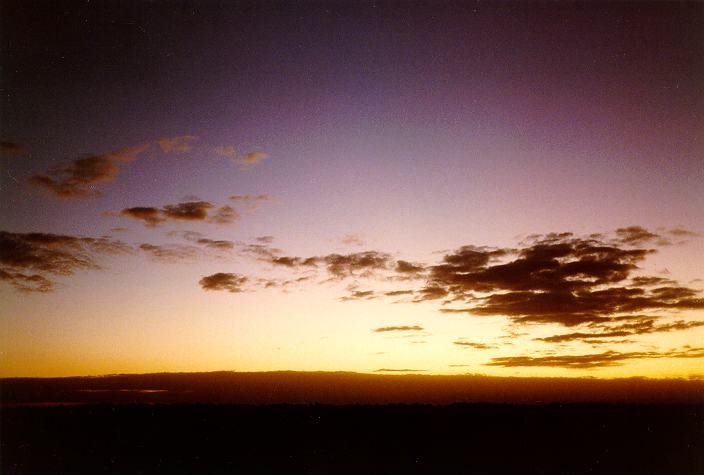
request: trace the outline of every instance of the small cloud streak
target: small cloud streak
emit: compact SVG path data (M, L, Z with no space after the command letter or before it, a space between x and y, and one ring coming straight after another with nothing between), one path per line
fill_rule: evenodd
M256 152L250 152L246 154L240 159L235 160L236 163L244 167L251 167L270 157L267 153L254 151Z
M375 333L390 332L395 332L402 331L400 332L411 331L422 331L425 329L419 325L413 325L411 326L393 326L377 328L371 331Z
M575 355L562 355L538 357L524 356L513 356L492 358L491 362L483 364L489 366L512 367L557 367L569 369L590 369L623 365L624 361L636 359L671 358L704 358L704 348L686 348L667 352L624 352L608 351L597 354Z
M452 344L466 348L470 348L482 350L491 349L495 349L499 347L482 343L471 342L460 340L456 340Z

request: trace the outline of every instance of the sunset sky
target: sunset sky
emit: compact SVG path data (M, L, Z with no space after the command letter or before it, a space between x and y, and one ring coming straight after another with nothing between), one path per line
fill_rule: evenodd
M477 373L502 376L687 377L704 375L704 3L271 2L2 2L0 13L0 226L0 377L229 370L240 371L281 370L443 374Z

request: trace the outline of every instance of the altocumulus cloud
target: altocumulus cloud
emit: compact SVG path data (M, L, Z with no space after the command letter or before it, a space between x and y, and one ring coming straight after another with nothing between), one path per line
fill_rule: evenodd
M0 231L0 279L22 292L47 292L54 289L54 283L48 276L53 275L72 276L77 270L101 269L96 260L97 255L113 255L131 253L132 249L124 243L105 237L94 238L43 233L15 233Z
M672 318L675 312L704 308L702 291L682 285L673 279L644 275L640 265L661 246L668 245L670 237L693 237L697 234L680 227L657 233L638 226L619 229L611 234L592 234L582 238L569 232L530 236L516 248L498 248L467 245L445 254L439 264L429 265L394 259L391 254L373 251L300 257L286 255L280 249L269 247L270 239L242 246L239 253L284 270L306 271L308 275L325 272L331 280L368 279L386 283L404 281L404 289L347 287L348 294L341 301L404 297L400 302L431 302L439 304L441 313L456 313L474 317L499 316L508 318L511 324L518 327L528 324L560 325L571 328L571 332L535 339L544 343L555 344L579 340L592 344L627 342L640 335L689 330L704 326L704 321ZM456 346L487 350L491 345L457 340ZM417 284L407 285L413 279Z
M140 221L145 225L149 227L154 227L170 221L195 221L208 222L218 224L230 224L236 221L240 217L231 206L224 206L217 208L212 203L205 201L189 201L180 203L166 205L160 208L139 206L139 207L126 208L120 211L119 216L126 217ZM209 212L213 209L216 209L214 214Z
M98 184L112 181L119 172L119 163L135 161L138 155L149 149L150 143L130 147L126 147L110 153L85 157L70 162L51 169L47 173L32 175L29 179L30 184L46 189L54 196L63 199L88 198L94 198L102 196L102 192L96 188Z

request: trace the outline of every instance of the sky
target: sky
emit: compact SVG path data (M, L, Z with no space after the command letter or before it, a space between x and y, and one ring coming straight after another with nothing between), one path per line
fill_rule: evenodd
M368 373L481 374L500 376L702 377L704 362L704 4L677 2L98 2L5 2L0 7L0 376L54 376L193 371L351 371Z

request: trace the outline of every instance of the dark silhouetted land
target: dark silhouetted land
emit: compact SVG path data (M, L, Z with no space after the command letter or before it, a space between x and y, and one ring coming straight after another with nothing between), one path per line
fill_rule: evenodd
M411 374L399 375L368 374L344 372L251 372L169 373L57 378L9 378L0 380L2 405L62 403L146 403L319 404L442 404L483 402L532 404L559 403L704 403L704 380L627 378L622 379L570 378L529 378L458 375L444 376Z
M126 375L90 378L12 379L2 380L1 443L2 474L47 473L55 474L194 473L428 473L573 473L704 474L704 407L701 381L558 379L365 375L345 373L303 373L283 372Z

